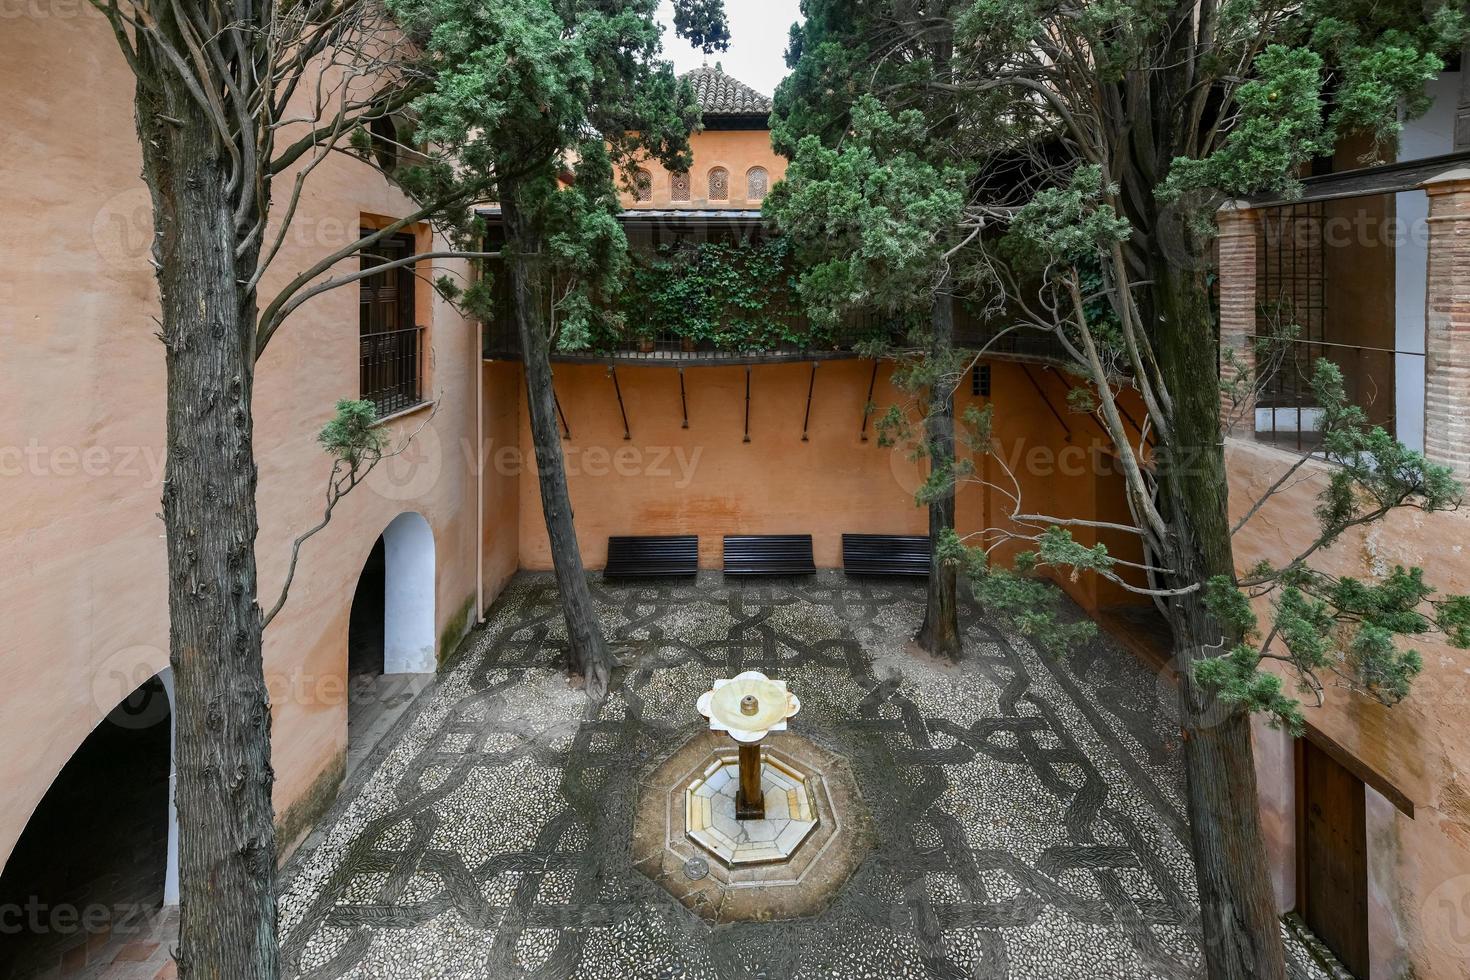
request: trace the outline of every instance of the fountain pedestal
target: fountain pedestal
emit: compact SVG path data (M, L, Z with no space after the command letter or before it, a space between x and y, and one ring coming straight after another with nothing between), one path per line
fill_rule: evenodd
M763 758L762 743L771 732L785 731L788 719L800 710L800 700L786 689L785 681L773 680L758 671L748 671L729 679L720 679L698 699L698 710L709 719L710 731L727 733L738 745L736 785L727 788L729 767L723 762L712 767L699 782L689 787L690 836L727 862L736 862L745 851L758 855L761 860L783 859L806 834L788 826L799 813L807 812L804 774L772 765ZM774 793L779 813L767 814L767 797ZM734 821L729 821L728 809L732 796ZM807 831L816 822L801 820ZM801 801L787 794L801 792ZM769 817L779 821L779 830Z
M762 760L761 746L757 744L739 746L739 786L736 801L736 815L739 820L760 820L765 818L764 794L762 790Z

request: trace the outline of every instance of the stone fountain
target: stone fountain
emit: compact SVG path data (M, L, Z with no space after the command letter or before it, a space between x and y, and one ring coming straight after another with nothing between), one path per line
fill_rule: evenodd
M633 834L634 865L699 915L716 922L797 917L817 913L851 874L866 851L867 817L849 766L831 751L788 730L788 721L801 710L801 701L781 682L754 670L718 681L695 702L708 728L686 741L643 777Z
M716 680L713 688L700 696L696 707L709 721L710 731L727 735L736 743L737 753L721 752L686 788L686 827L691 840L731 866L786 861L820 822L809 793L807 772L776 754L763 753L762 743L770 733L787 730L787 720L800 710L800 701L782 681L770 679L758 671L748 671L733 678Z

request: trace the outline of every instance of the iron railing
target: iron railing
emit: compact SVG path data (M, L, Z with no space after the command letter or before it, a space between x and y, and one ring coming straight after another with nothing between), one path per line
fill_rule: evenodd
M360 335L360 398L374 403L379 418L397 413L424 402L422 378L424 326Z
M1316 340L1257 337L1259 369L1262 373L1254 408L1255 440L1302 452L1314 452L1321 443L1322 410L1311 383L1320 360L1325 359L1337 365L1342 374L1346 401L1363 409L1370 423L1380 426L1391 435L1397 434L1397 379L1399 358L1424 358L1424 353Z

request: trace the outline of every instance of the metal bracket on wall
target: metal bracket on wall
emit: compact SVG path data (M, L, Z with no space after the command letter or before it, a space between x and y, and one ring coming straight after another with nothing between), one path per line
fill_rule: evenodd
M1027 378L1038 395L1043 401L1056 421L1060 424L1064 431L1064 440L1070 443L1073 439L1073 433L1071 428L1059 412L1045 391L1030 370L1029 366L1023 364L1022 368Z
M803 423L802 441L808 441L808 435L810 412L814 388L815 378L819 362L813 361L812 366L805 413Z
M613 382L624 429L624 440L631 440L630 429L618 379L615 365L610 364L608 370L609 375Z
M743 442L747 443L751 442L749 425L750 415L751 373L751 367L746 364L745 373L745 402L744 425L744 433Z
M570 439L570 431L563 411L558 398L553 387L553 395L555 407L559 418L560 418L563 430L563 439Z
M863 409L862 425L860 435L860 441L868 442L867 426L873 403L873 396L879 363L875 358L873 365L869 388Z
M687 429L689 426L687 402L685 387L684 373L684 369L681 365L678 369L678 374L680 391L682 418L682 428Z

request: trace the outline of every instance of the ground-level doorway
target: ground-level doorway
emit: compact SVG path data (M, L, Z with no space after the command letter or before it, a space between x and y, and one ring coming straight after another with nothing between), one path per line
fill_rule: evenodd
M1299 795L1299 865L1298 872L1299 910L1308 927L1332 950L1344 967L1361 980L1369 978L1368 899L1365 797L1365 783L1308 739L1299 739L1298 773Z
M140 686L88 735L55 779L36 808L0 873L0 979L106 967L127 948L158 952L158 943L148 941L159 928L169 876L171 733L171 704L163 676L155 675Z
M347 770L349 775L364 761L432 677L435 667L434 609L435 562L433 533L423 515L408 511L394 519L375 542L360 573L350 613L347 646L349 705Z

